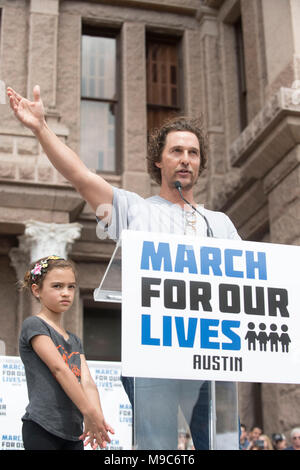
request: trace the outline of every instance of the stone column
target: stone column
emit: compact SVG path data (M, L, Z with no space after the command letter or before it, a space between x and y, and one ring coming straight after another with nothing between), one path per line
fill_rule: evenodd
M57 66L57 42L58 28L59 0L31 0L29 8L29 35L28 58L28 72L27 95L32 97L32 90L35 84L39 84L42 88L44 104L54 109L56 105L56 88Z
M203 115L205 124L207 128L207 119L205 79L203 50L202 35L202 31L197 30L187 29L184 33L182 44L183 54L182 52L183 71L183 75L185 78L183 84L183 114L197 118ZM194 195L198 203L206 205L207 201L207 176L206 172L201 175L197 182Z
M30 0L29 11L28 53L27 97L32 99L34 85L40 85L41 91L41 95L45 109L45 116L48 124L55 134L65 141L67 139L69 132L68 128L61 122L61 115L59 109L57 109L57 71L58 37L59 0ZM55 182L65 182L65 179L54 169L41 148L37 166L38 179L43 181L48 180L53 177Z
M123 124L123 187L146 197L150 195L150 180L146 170L147 134L147 119L145 103L146 101L146 68L145 45L145 27L142 23L125 22L122 29L122 72Z
M24 290L22 290L18 284L24 279L25 272L27 271L30 261L30 256L26 245L21 237L19 237L19 247L15 247L10 250L9 255L12 265L16 273L16 277L18 282L17 287L17 305L16 326L17 342L19 337L23 320L33 312L36 308L37 303L33 297L29 293Z
M218 193L218 189L223 186L225 173L228 169L228 163L224 154L225 142L223 122L224 122L224 114L222 93L220 85L222 81L221 66L219 28L217 14L216 10L203 6L200 10L198 16L198 20L200 24L200 30L202 73L202 105L209 142L209 151L208 168L206 190L206 201L202 201L210 208L213 208L215 193Z
M295 80L299 79L300 75L300 34L298 25L300 20L300 9L298 0L289 0L276 2L276 8L274 8L274 1L270 0L265 0L261 2L264 27L265 51L268 84L266 90L268 96L270 96L277 90L279 86L285 86L290 87Z

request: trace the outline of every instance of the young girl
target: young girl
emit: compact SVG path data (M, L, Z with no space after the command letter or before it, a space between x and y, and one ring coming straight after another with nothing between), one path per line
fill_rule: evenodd
M22 326L19 344L20 356L24 364L28 390L29 402L25 414L22 418L23 424L22 431L25 450L82 450L85 438L85 445L90 444L94 450L99 445L103 449L110 440L107 432L114 433L113 429L104 420L97 388L90 374L85 358L81 342L77 336L65 330L62 321L63 313L69 309L73 302L76 286L76 277L74 265L69 261L56 256L50 256L34 263L26 274L23 283L40 302L41 308L39 313L25 319Z

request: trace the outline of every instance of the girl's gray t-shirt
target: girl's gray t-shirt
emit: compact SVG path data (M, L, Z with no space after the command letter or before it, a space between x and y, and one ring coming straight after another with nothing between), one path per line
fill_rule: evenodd
M44 335L49 336L66 363L80 382L81 376L81 361L80 354L83 354L83 348L80 339L75 335L68 331L69 338L67 340L44 320L36 316L30 316L24 320L19 341L19 350L21 359L24 365L27 384L29 402L22 420L30 420L35 422L51 433L66 440L77 441L83 430L83 417L80 411L74 404L57 381L46 364L40 358L35 352L31 344L32 338L37 335Z

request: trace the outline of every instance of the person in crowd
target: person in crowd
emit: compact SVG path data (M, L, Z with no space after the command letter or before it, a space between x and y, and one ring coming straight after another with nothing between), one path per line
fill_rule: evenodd
M259 436L262 434L262 430L261 428L257 426L253 426L250 430L248 438L249 440L248 451L250 448L254 443L254 442L259 440Z
M269 436L265 434L261 434L259 437L259 441L262 441L263 443L263 450L274 450L271 439L270 440Z
M273 447L270 439L265 435L261 435L259 439L252 442L249 446L248 450L273 450Z
M286 446L286 450L300 450L300 427L296 427L292 429L290 434L291 438L291 445L287 447Z
M281 433L276 433L272 434L272 442L274 450L282 450L286 448L287 447L287 443L285 435Z
M244 424L240 424L240 450L247 450L248 446L249 448L249 443L247 430L245 425Z
M25 450L83 450L85 444L90 444L94 450L99 444L103 449L110 441L109 433L115 432L107 423L104 418L97 388L91 376L79 337L65 329L63 325L63 316L73 304L76 286L76 270L72 262L56 256L48 256L33 263L25 275L23 284L40 303L39 314L29 316L23 321L19 342L19 350L21 359L24 364L28 391L29 403L23 416L22 435Z

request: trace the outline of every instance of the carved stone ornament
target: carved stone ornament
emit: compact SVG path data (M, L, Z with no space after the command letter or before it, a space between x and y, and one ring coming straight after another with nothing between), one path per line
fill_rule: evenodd
M72 243L77 239L80 238L82 225L78 223L61 224L40 222L38 221L31 220L26 222L24 235L20 238L30 254L30 261L34 261L43 257L53 255L57 255L66 258L71 248Z

